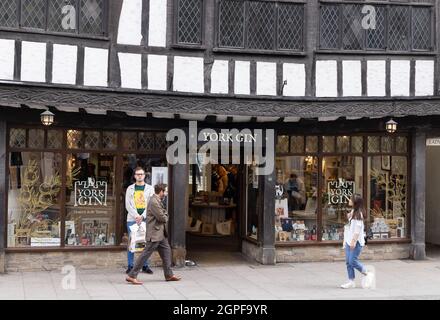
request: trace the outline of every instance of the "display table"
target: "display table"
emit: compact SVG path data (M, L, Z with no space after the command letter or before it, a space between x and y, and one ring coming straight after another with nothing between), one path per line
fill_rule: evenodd
M202 227L201 232L195 232L198 234L209 236L229 236L235 234L236 222L236 204L228 205L223 205L215 203L210 204L206 203L190 203L191 213L191 217L198 220L202 221ZM218 223L230 223L230 234L222 234L218 233L217 226Z

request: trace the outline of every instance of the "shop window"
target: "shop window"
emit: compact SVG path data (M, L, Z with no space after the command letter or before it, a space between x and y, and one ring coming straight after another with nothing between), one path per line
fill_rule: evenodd
M385 137L381 137L381 152L384 153L390 153L394 151L393 148L394 144L394 140L392 137L388 136L383 136Z
M67 130L67 147L70 149L78 149L82 148L82 139L83 135L82 131L76 130Z
M316 136L307 136L306 139L306 153L314 153L318 152L318 137Z
M102 134L102 145L103 149L109 150L113 150L117 148L117 133L115 132L104 131Z
M135 132L123 132L122 135L122 146L124 150L136 150L138 146L137 139L137 133Z
M26 145L26 129L12 128L9 133L10 133L9 142L10 147L15 148L24 148Z
M349 205L349 201L355 193L362 194L363 187L362 183L363 179L362 161L362 157L346 156L337 156L333 157L324 157L322 162L323 170L323 179L322 218L323 222L322 233L322 240L343 240L343 226L347 221L346 217L347 213L351 211L351 207Z
M368 152L373 153L379 153L380 151L380 137L378 136L369 136L368 139Z
M115 232L116 214L115 205L117 198L115 194L115 158L112 154L96 153L73 153L67 155L66 188L66 212L64 241L66 246L91 246L114 245L116 240Z
M155 138L154 133L148 132L140 132L138 136L138 148L139 150L150 151L150 152L155 150L154 142Z
M288 153L289 151L289 136L278 136L277 139L276 152L281 153Z
M276 194L275 217L276 241L316 241L318 233L317 224L317 196L318 174L318 162L316 157L308 156L285 156L276 158Z
M99 149L100 145L100 133L97 131L85 131L85 142L84 144L86 149L90 150L94 150Z
M293 153L304 153L304 137L302 136L291 136L291 147L290 151Z
M384 155L378 156L368 157L368 175L369 179L368 188L368 195L369 225L375 239L405 238L408 234L407 219L407 181L408 177L407 158L402 156L397 156Z
M351 139L351 152L356 153L362 153L363 151L363 137L361 136L352 136Z
M396 136L396 152L401 153L406 153L407 151L407 138L402 136L398 136L397 138Z
M29 129L28 140L28 148L40 149L44 148L44 137L45 131L41 129Z
M331 153L335 152L335 137L333 136L324 136L323 139L323 152L326 153Z
M63 132L60 130L48 130L47 133L47 148L52 149L60 149L62 146Z
M350 138L347 136L339 136L337 137L336 146L336 151L339 153L348 153L350 148L348 147L350 147L349 142L350 144Z
M57 153L41 152L11 152L9 156L9 176L8 209L7 215L8 219L7 242L7 247L30 247L53 246L60 246L60 208L61 170L61 155Z

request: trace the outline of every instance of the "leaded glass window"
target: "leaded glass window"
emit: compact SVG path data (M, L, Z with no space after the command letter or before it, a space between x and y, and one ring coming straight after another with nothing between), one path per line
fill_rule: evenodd
M203 6L203 2L200 0L178 0L177 17L177 43L182 44L202 44L202 28Z
M45 25L46 21L45 20L46 16L45 14L46 4L46 0L21 0L21 26L28 28L41 29L45 29Z
M0 1L0 26L9 27L16 27L18 23L17 8L17 2L15 1Z
M389 16L388 14L389 22L389 30L388 34L389 40L389 49L394 50L401 51L405 51L409 49L409 28L410 24L409 13L409 7L403 6L394 6L389 8Z
M413 8L412 23L413 45L413 49L425 50L429 50L432 48L431 39L431 9L423 7L421 8Z

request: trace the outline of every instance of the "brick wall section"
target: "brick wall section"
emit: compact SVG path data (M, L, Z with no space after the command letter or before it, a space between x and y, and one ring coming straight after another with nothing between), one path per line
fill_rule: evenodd
M333 245L312 246L280 247L276 248L276 263L289 262L296 262L341 261L345 260L344 250L341 249L341 245ZM371 244L365 247L362 252L361 257L362 260L382 260L405 259L409 258L410 244L401 244L391 243L389 244ZM242 250L243 254L253 259L254 259L258 253L258 246L247 241L243 241Z
M66 265L72 265L81 270L107 268L127 268L127 255L126 251L84 251L82 252L57 252L35 253L7 253L5 257L6 263L6 271L9 272L34 271L38 271L47 270L45 271L59 270ZM157 252L155 252L150 259L150 265L155 266L161 266L161 261Z

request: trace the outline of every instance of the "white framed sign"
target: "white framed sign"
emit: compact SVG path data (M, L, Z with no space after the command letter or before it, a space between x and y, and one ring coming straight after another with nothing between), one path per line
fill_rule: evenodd
M158 184L164 184L168 185L168 167L152 167L152 178L151 182L153 187Z
M440 137L436 137L438 138L428 138L426 141L426 146L440 146Z

